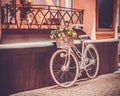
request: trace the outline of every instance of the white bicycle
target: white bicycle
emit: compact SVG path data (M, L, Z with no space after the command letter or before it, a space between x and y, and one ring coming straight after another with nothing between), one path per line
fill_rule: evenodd
M62 87L69 87L71 86L77 81L78 77L82 76L82 73L85 71L88 77L91 78L95 78L97 76L99 68L99 55L96 47L92 44L87 44L86 41L87 37L88 39L88 35L83 35L79 36L79 37L81 44L81 48L82 46L81 50L77 50L79 49L74 45L72 47L70 46L64 46L64 47L57 50L52 56L50 60L50 72L52 77L56 84L57 84ZM64 43L67 42L66 40ZM70 41L69 39L68 42Z

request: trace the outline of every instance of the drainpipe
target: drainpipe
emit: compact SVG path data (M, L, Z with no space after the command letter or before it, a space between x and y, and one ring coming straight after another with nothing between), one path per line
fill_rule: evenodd
M119 6L118 10L119 8L119 12L118 15L119 13L118 19L119 17L118 24L118 37L120 40L120 1L118 0L118 8Z
M115 38L120 38L120 4L119 0L117 0L116 9L116 22L115 26L116 24L115 31Z
M1 0L0 1L0 41L1 41L2 29L2 28L1 25L2 27L1 22Z

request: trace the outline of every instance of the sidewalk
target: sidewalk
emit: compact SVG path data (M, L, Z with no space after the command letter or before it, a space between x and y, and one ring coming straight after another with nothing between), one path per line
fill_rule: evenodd
M99 76L93 79L86 79L88 78L78 80L75 84L75 85L69 88L62 88L57 86L57 85L55 86L43 88L33 90L22 92L20 92L15 94L9 95L12 96L120 96L120 71L119 71L112 73L103 75L99 75Z

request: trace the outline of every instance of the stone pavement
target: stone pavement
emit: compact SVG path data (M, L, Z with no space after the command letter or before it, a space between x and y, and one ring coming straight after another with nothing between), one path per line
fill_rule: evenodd
M20 92L15 94L9 95L12 96L120 96L120 71L119 71L112 73L103 75L99 75L99 76L93 79L90 79L86 78L78 80L74 85L75 86L73 86L69 88L63 88L56 85L54 86L43 88L33 90L22 92Z

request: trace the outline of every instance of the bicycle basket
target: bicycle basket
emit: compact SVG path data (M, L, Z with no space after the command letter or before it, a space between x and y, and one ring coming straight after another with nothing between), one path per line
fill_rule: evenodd
M56 41L57 48L63 48L72 47L74 45L74 41L73 38L66 37L66 38L61 39L57 38Z

